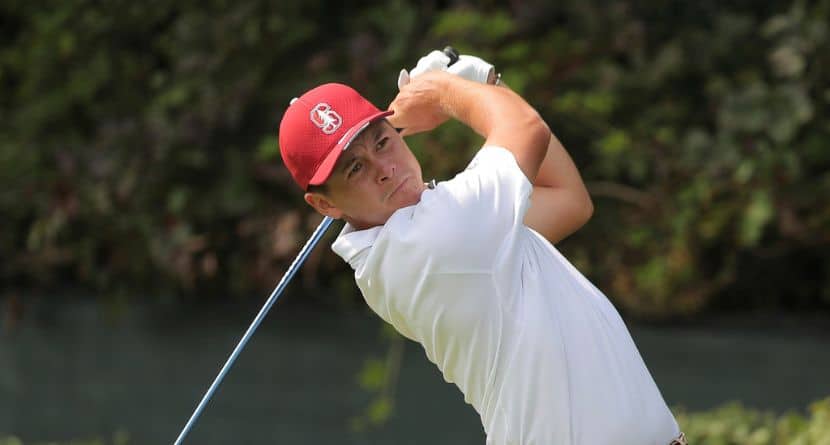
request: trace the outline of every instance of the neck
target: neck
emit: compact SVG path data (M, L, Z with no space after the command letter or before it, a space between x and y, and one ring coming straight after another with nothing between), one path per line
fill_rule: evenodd
M364 230L383 225L387 222L383 220L383 223L372 223L355 219L349 216L345 215L341 218L351 226L357 231ZM424 183L422 188L421 193L428 189L434 189L436 186L436 181L433 179L428 182Z

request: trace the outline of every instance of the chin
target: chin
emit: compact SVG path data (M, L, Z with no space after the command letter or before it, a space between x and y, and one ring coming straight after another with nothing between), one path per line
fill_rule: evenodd
M414 188L409 188L408 186L406 190L401 190L399 194L399 201L397 201L401 204L397 206L398 210L400 208L411 206L417 204L420 200L421 196L421 192Z

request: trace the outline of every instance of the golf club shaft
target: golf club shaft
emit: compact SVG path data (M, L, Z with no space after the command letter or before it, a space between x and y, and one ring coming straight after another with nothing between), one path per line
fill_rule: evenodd
M323 221L317 227L310 238L303 247L282 278L237 345L204 396L176 440L174 445L181 445L183 441L231 367L246 344L297 271L304 262L311 251L320 240L334 220L329 217L324 217Z
M323 220L303 247L282 278L235 348L215 379L203 397L190 418L176 440L174 445L181 445L184 439L190 431L211 398L240 353L287 285L304 262L311 251L319 241L333 221L333 219L325 216ZM450 59L448 66L454 64L459 58L458 52L448 45L443 51Z

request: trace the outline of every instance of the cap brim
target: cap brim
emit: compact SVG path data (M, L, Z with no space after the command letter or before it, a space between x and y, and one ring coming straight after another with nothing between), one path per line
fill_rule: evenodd
M342 154L359 134L372 123L377 120L393 114L393 111L392 110L382 111L365 118L354 125L346 132L323 160L308 183L310 185L319 185L324 183L329 177L337 161Z

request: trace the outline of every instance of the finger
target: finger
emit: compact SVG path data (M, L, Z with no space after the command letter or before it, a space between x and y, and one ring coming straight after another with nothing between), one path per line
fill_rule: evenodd
M450 58L442 52L435 50L420 59L415 68L413 68L409 74L411 78L417 77L417 76L429 71L440 70L445 70L449 64Z
M403 122L401 122L401 116L395 108L390 105L389 110L394 112L393 114L386 117L387 122L395 128L400 128L404 127Z
M457 75L466 79L482 83L487 83L494 71L493 65L477 57L462 55L457 62L448 68L447 72Z
M409 74L406 69L402 69L400 73L397 81L397 85L400 91L400 89L401 89L410 82L410 78Z
M401 129L400 134L402 137L406 137L415 134L419 133L423 130L418 130L417 128L410 127Z

